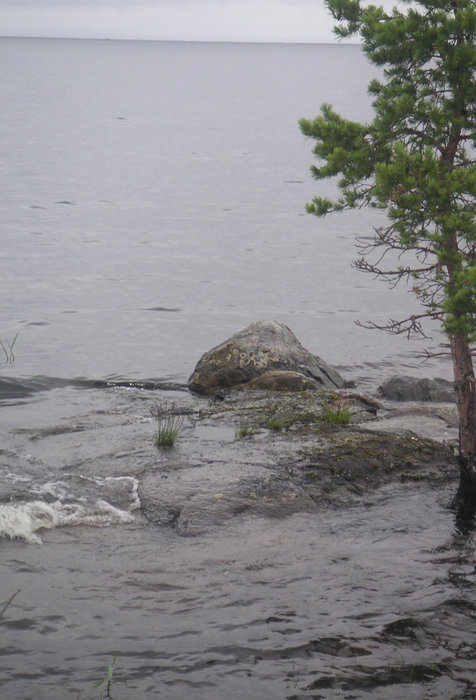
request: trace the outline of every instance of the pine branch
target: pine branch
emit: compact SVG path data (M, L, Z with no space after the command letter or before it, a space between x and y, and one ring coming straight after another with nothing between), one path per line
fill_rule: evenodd
M426 339L432 339L424 331L421 322L422 319L442 319L444 312L435 312L430 314L426 313L411 316L402 320L397 320L391 319L385 324L380 324L370 321L365 322L355 321L356 325L368 329L384 330L394 335L399 335L406 334L408 339L413 336L417 335Z

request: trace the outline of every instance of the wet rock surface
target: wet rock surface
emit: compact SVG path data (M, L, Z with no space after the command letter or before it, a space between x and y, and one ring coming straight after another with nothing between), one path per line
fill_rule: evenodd
M239 388L293 391L310 389L329 388L342 388L345 382L336 370L304 348L289 328L283 324L275 321L258 321L241 330L226 341L203 355L189 380L189 386L192 391L203 394L210 394L224 388Z
M457 468L453 441L456 437L454 406L409 406L403 411L385 408L373 399L345 392L307 390L298 392L231 391L218 399L191 397L196 409L192 414L188 405L185 425L174 448L163 452L160 464L141 478L139 493L143 513L151 523L174 527L181 535L195 535L242 515L281 518L297 512L313 512L324 518L326 508L346 506L383 486L394 483L409 485L424 481L436 487L457 478Z
M413 430L448 430L447 441L455 437L450 404L384 404L357 393L320 390L299 392L222 391L219 398L198 396L183 388L163 390L129 382L123 386L61 391L62 403L50 394L35 421L18 405L18 422L4 430L3 464L17 475L5 503L24 511L30 504L38 514L42 547L4 539L1 573L5 596L21 588L21 609L12 604L3 619L12 645L4 649L5 663L12 663L11 648L16 647L15 675L1 697L37 697L40 677L48 697L56 697L58 686L77 697L88 679L102 679L114 649L122 649L121 672L128 683L114 684L113 697L147 697L151 689L166 689L166 697L232 697L301 698L342 695L370 699L470 697L475 675L474 537L462 536L448 507L458 482L451 445L421 437ZM158 408L184 422L173 449L157 450L154 441ZM69 643L60 659L63 676L51 675L46 649L63 636L67 625ZM82 683L68 685L79 648L82 660L99 659L77 672ZM25 692L24 653L35 664ZM105 650L104 617L115 621L109 628ZM54 509L64 520L47 519ZM47 603L54 589L53 615ZM45 646L45 629L53 641Z

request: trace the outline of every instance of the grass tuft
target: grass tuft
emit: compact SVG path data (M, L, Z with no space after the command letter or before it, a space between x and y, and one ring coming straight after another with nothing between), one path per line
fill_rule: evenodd
M258 428L254 426L246 424L243 424L236 430L235 437L236 440L241 440L253 436L258 432Z
M175 403L170 406L166 403L162 404L156 404L154 409L151 409L151 413L157 419L157 429L154 437L154 441L157 448L162 449L169 449L173 447L180 431L183 425L183 420L182 416L176 414Z
M291 427L294 422L293 418L289 416L280 415L275 415L270 418L267 422L266 427L270 430L274 431L278 431L285 430Z
M341 425L348 425L352 416L352 412L348 402L344 399L337 399L333 404L325 407L322 418L326 423Z
M5 359L3 360L8 364L13 364L15 361L15 356L13 350L13 348L16 342L18 336L18 332L11 341L5 339L5 340L0 339L0 349L2 352Z
M115 665L117 658L117 654L113 659L112 664L108 668L105 677L94 685L89 691L85 691L86 693L85 698L89 697L91 698L93 694L96 697L95 691L99 689L99 700L113 700L111 693L112 680L115 669ZM83 691L80 691L75 700L80 700L83 695Z

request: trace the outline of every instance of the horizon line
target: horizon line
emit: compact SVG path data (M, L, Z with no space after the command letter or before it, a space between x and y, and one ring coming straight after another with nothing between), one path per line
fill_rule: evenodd
M33 39L44 40L91 41L122 41L174 43L197 43L238 44L269 44L307 46L316 46L320 45L333 46L359 46L359 42L347 42L324 40L312 42L308 41L284 40L248 40L226 39L177 39L145 38L119 37L91 37L83 36L79 37L71 36L56 36L20 35L12 34L10 35L0 35L0 39Z

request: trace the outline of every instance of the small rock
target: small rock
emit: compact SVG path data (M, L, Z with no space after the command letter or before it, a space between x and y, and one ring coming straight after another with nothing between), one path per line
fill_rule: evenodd
M447 380L439 378L433 379L424 378L420 379L408 376L394 376L382 384L378 389L380 396L390 400L399 401L418 401L444 403L445 402L455 402L456 399L453 384Z

